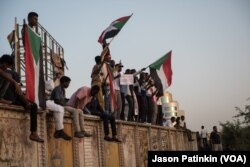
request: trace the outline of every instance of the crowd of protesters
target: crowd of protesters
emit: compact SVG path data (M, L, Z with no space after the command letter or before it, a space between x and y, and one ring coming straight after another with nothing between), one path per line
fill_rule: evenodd
M79 138L90 137L93 135L84 130L84 114L98 115L103 120L105 137L103 138L108 141L122 142L117 136L115 120L119 120L142 123L167 126L185 130L188 136L189 141L192 141L191 132L186 126L184 120L184 116L175 120L174 117L169 120L163 120L160 98L162 96L155 84L155 82L149 73L145 72L146 67L139 70L133 69L127 69L122 73L124 67L121 62L117 63L112 59L109 48L109 44L104 41L103 46L103 51L100 56L96 56L94 60L91 76L91 81L90 86L86 86L79 88L68 100L65 95L65 91L69 86L71 81L70 77L64 76L59 72L55 73L53 80L46 81L46 108L53 111L53 115L55 120L55 129L54 138L62 138L65 140L70 140L73 138L64 131L63 120L65 110L73 114L74 136ZM45 142L37 135L37 104L27 100L21 90L19 75L13 69L14 62L12 56L8 55L3 55L0 60L0 103L23 105L25 110L29 110L30 114L30 126L31 130L30 139L39 142ZM34 12L29 12L28 19L29 25L33 30L38 22L38 14ZM109 136L109 123L110 121L112 132L112 137Z

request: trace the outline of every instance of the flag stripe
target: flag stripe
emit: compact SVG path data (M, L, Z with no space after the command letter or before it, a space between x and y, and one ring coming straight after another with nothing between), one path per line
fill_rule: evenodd
M119 18L113 22L117 21L121 22L125 22L124 25L126 23L131 16L130 14L130 16L126 16Z
M162 82L161 78L156 69L152 68L150 68L150 75L154 81L155 82L155 86L158 90L159 97L160 96L164 95L163 94L163 89L164 91L163 87L164 83L163 85Z
M170 54L165 60L163 64L163 71L166 77L168 86L170 86L172 82L172 74L171 59L171 52Z
M110 91L110 105L111 103L110 108L111 110L113 113L116 108L116 107L115 92L113 82L113 72L112 74L111 69L108 64L106 65L107 69L109 81Z
M30 28L28 28L28 32L29 36L30 46L32 51L32 55L34 59L36 64L38 63L40 55L40 47L41 41L40 37L35 34Z
M104 41L104 39L108 39L111 38L115 36L119 33L119 30L116 29L107 32L109 32L103 33L103 35L101 39L101 41ZM103 39L103 40L102 40Z
M25 58L25 65L26 85L26 98L32 102L34 102L40 106L40 107L45 108L45 86L43 72L43 63L41 45L41 38L28 26L24 26L24 38Z
M159 91L158 95L162 96L165 89L169 87L171 85L172 81L172 77L171 60L171 56L172 52L171 51L169 52L153 63L149 66L150 68L150 74L154 81L155 81L155 85L156 87Z
M132 15L128 16L125 16L118 19L114 21L103 31L99 37L98 42L102 44L104 40L111 38L117 35L122 28L126 23L128 20Z
M29 32L28 31L29 27L25 27L25 31L24 35L25 41L25 67L26 83L26 95L27 99L33 102L35 101L35 81L34 79L35 75L33 59L33 56L30 56L33 54L32 51L30 44L29 36Z

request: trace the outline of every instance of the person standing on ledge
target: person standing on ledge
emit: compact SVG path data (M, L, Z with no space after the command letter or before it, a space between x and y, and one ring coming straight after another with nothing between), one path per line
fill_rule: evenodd
M222 151L221 140L220 136L217 130L217 126L213 126L213 130L210 135L210 139L212 146L212 150L215 151Z

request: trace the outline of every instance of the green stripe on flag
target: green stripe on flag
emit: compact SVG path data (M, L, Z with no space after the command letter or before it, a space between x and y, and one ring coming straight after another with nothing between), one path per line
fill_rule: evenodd
M168 56L170 54L168 53L166 54L159 59L155 62L150 65L149 67L152 68L159 70L161 66L164 62Z
M41 38L34 32L33 31L29 26L28 29L29 37L30 41L30 45L32 50L32 54L34 58L36 64L38 63L40 55L40 54Z

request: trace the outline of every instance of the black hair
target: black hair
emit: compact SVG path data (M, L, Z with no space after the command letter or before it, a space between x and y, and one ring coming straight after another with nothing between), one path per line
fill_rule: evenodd
M99 55L95 57L95 61L96 63L100 63L101 61L101 55L100 57Z
M99 92L100 88L98 85L94 85L90 88L93 90L98 90Z
M72 80L70 78L66 76L62 76L60 79L60 83L68 82Z
M3 63L7 63L9 65L13 65L14 64L14 60L13 59L10 55L6 54L5 54L1 56L0 61L1 65Z
M130 74L130 69L126 69L125 74Z
M31 17L35 16L38 17L38 14L35 12L29 12L28 17L28 21Z

